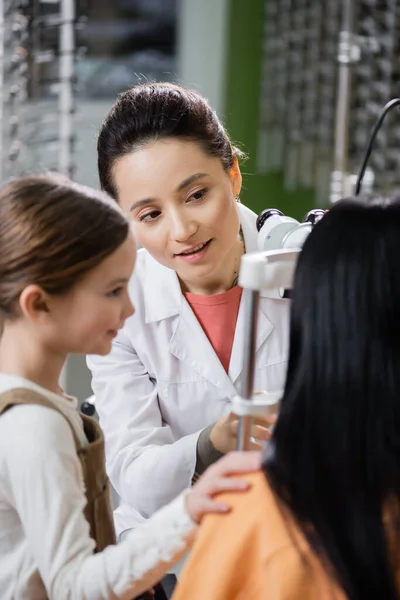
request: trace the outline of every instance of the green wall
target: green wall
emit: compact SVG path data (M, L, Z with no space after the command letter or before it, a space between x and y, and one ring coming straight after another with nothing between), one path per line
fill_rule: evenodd
M307 211L314 207L314 196L312 190L301 188L293 192L287 192L283 186L283 174L279 172L267 174L257 174L256 161L261 73L262 40L265 0L230 0L227 48L227 68L224 104L225 123L232 138L247 154L248 158L242 165L243 178L242 201L256 212L260 212L263 208L275 207L296 218L302 218Z

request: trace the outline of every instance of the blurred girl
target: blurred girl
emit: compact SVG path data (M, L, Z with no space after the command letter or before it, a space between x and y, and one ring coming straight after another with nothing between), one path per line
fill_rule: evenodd
M135 245L128 222L116 205L105 195L77 185L57 176L32 176L11 182L0 191L0 307L2 322L0 347L0 598L73 600L130 599L153 585L186 550L197 523L205 512L227 510L227 506L212 500L213 493L223 488L243 489L242 482L232 481L225 476L231 471L257 468L258 455L250 457L232 455L212 468L197 485L174 501L116 547L109 502L108 483L104 471L103 438L96 422L86 418L84 424L77 410L77 400L62 393L58 381L68 353L108 353L113 339L133 310L127 287L135 261Z

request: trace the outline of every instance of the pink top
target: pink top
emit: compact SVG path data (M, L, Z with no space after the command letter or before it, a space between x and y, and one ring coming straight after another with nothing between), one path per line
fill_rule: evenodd
M228 372L234 338L242 291L242 287L236 286L228 291L220 294L208 296L186 292L184 295L208 338L226 372Z

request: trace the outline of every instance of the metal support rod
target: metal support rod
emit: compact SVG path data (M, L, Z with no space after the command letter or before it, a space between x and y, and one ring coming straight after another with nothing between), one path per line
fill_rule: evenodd
M60 72L59 109L60 113L59 132L59 171L65 175L70 176L72 171L72 146L71 142L72 136L73 90L74 58L75 43L74 34L75 4L75 0L61 0L60 13L61 22L60 31Z
M41 40L41 31L39 27L30 27L29 35L30 37L30 45L33 58L30 70L30 96L32 100L37 102L40 97L40 65L36 60L36 55L40 52ZM33 0L32 5L31 23L35 23L39 18L41 9L40 4L40 0Z
M255 365L257 328L260 292L252 290L244 290L245 298L245 320L244 343L244 376L243 389L241 394L242 398L250 401L253 397ZM237 443L237 450L249 450L251 441L250 441L252 418L249 416L241 416L239 420Z
M350 105L351 65L359 60L359 49L354 42L355 38L353 30L353 19L354 15L353 0L343 0L342 7L342 27L339 35L338 56L339 67L338 76L335 130L334 163L331 184L331 203L339 200L345 194L345 181L347 170L348 146L348 128Z
M59 172L68 176L72 176L72 149L71 142L73 127L73 85L75 40L74 31L75 9L75 0L61 0L60 11L60 17L61 23L59 35L59 51L60 55L59 72L60 79L59 100L59 147L58 168ZM68 363L66 363L62 371L60 378L60 384L63 390L67 388L67 381Z

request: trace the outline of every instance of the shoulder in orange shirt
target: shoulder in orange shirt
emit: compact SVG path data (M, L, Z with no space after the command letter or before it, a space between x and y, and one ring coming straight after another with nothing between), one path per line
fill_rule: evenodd
M221 496L233 508L227 515L210 515L205 518L201 526L189 559L183 571L173 600L281 600L344 600L345 596L331 579L320 562L310 550L307 543L286 510L281 506L268 484L263 473L245 476L251 483L251 490L242 494L225 493Z

